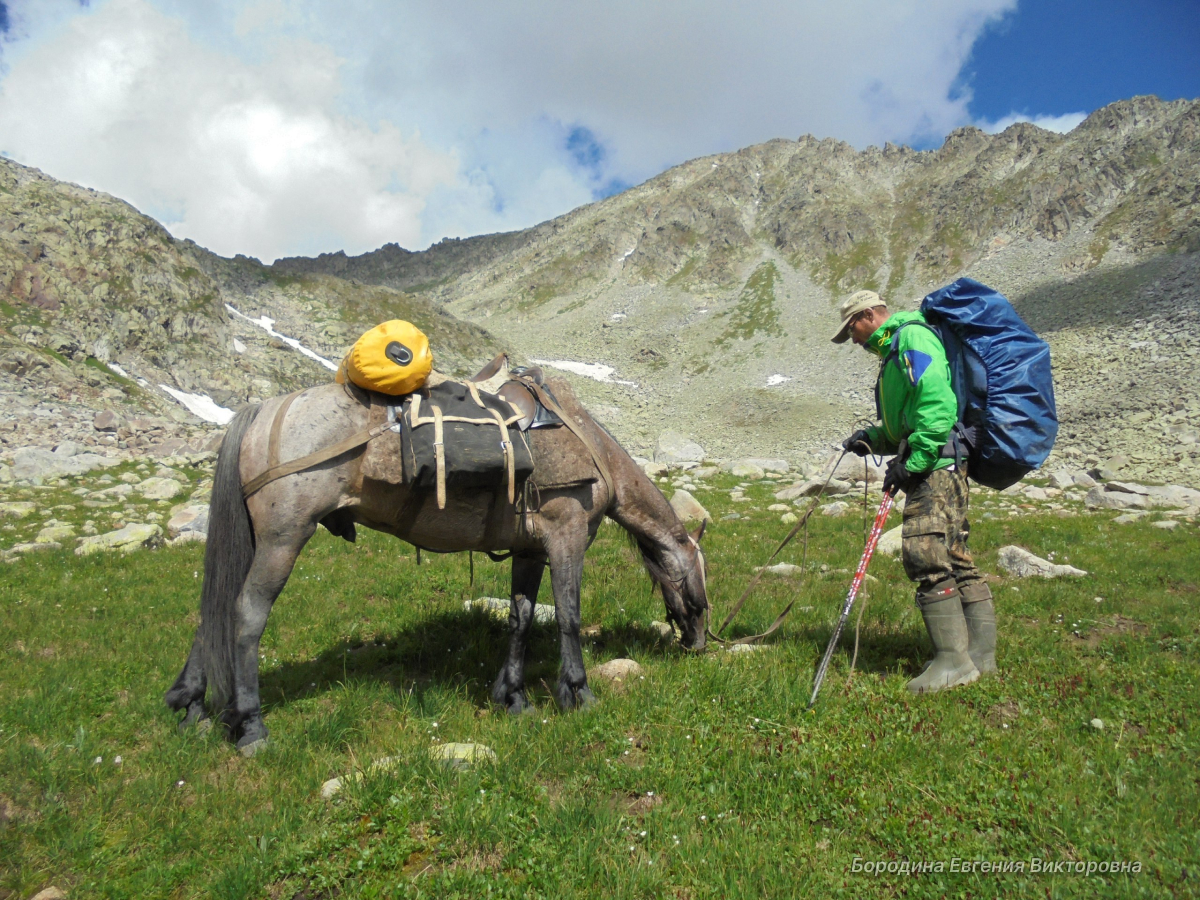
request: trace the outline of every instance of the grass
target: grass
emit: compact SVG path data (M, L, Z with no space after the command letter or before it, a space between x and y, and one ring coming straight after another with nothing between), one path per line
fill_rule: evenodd
M602 703L595 710L560 715L548 696L558 666L555 629L538 626L528 658L534 714L516 719L490 711L485 698L507 643L502 624L462 608L465 598L505 595L507 567L477 557L474 588L464 556L427 556L419 568L409 547L368 531L352 547L321 531L306 550L273 613L262 644L262 690L273 746L245 761L219 735L179 734L160 698L182 664L195 627L203 548L195 544L121 557L42 553L0 568L0 897L24 898L53 883L73 897L409 897L1194 896L1200 856L1195 761L1200 755L1200 562L1193 523L1168 533L1144 523L1114 525L1108 515L1051 516L980 492L973 499L977 559L994 572L996 549L1011 542L1090 571L1087 578L1051 581L996 580L1001 675L945 695L912 698L903 688L926 656L926 639L900 564L887 556L873 561L855 676L848 680L853 621L813 714L804 712L813 676L862 545L862 514L813 520L806 578L765 580L737 621L738 634L763 629L786 600L798 595L798 609L763 652L687 655L661 643L648 624L664 614L618 527L604 526L584 565L583 621L602 628L585 646L588 666L613 657L636 658L646 675L623 694L595 686ZM749 486L750 503L733 504L727 477L699 497L719 519L705 538L712 600L720 617L784 532L766 483ZM494 748L499 762L457 773L434 766L427 750L439 741L476 741ZM1032 874L1034 859L1140 862L1139 874ZM330 803L319 796L321 782L385 756L398 758L396 769L369 775ZM855 860L943 862L944 872L915 875L855 873ZM952 860L1026 862L1024 873L950 873ZM44 509L69 495L67 482L36 493ZM799 542L781 558L800 563Z
M727 320L725 327L715 342L718 346L724 346L733 341L750 340L759 334L780 337L784 334L780 321L780 313L776 303L775 286L780 277L778 270L773 262L764 262L757 267L744 285L737 301L731 308L717 315Z

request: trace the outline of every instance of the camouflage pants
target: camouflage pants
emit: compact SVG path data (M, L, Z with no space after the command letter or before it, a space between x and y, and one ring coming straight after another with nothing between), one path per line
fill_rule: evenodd
M968 512L968 485L965 473L952 467L936 470L907 491L902 523L902 559L906 574L918 584L918 597L931 591L935 586L954 578L959 589L970 586L978 586L964 593L971 595L984 589L984 583L967 547L969 533Z

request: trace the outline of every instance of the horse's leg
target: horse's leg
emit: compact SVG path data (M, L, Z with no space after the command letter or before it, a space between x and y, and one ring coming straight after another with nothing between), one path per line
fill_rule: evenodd
M179 726L180 732L201 721L208 723L204 703L207 681L202 662L201 637L198 631L183 669L165 696L165 702L171 709L184 710L185 714Z
M507 709L509 713L518 714L532 709L526 697L524 671L528 634L534 618L534 608L545 566L545 560L538 558L533 559L514 556L512 562L512 587L509 625L511 633L507 658L492 688L491 696L494 703Z
M587 684L579 633L581 624L580 594L584 556L588 541L588 533L585 523L583 528L562 527L550 543L549 554L557 623L559 628L561 665L559 679L555 689L556 701L562 709L593 705L596 699Z
M260 640L273 604L287 582L300 551L315 531L315 525L310 524L303 533L277 536L270 544L260 543L256 550L253 563L236 604L234 627L233 694L230 706L222 716L243 755L250 756L265 743L268 733L263 721L259 691L258 668Z

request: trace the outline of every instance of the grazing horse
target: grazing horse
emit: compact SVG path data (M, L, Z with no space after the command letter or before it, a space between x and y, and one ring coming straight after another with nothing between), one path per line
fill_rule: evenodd
M509 649L491 692L492 701L515 714L529 708L524 677L525 650L544 567L549 563L560 639L561 667L554 695L564 710L596 702L587 684L580 643L580 590L584 555L606 514L630 533L653 580L661 589L669 620L678 624L683 648L703 649L708 607L700 533L689 534L661 492L609 433L586 413L564 381L553 380L553 395L574 422L572 428L535 429L527 433L533 451L536 504L511 503L505 490L448 488L441 509L432 491L363 477L361 445L310 468L277 478L244 498L243 488L277 460L295 460L335 444L367 428L371 404L348 386L326 384L295 395L288 406L281 397L241 410L232 421L220 449L214 476L198 628L186 664L165 697L167 705L184 713L182 727L206 718L205 691L211 687L213 708L244 755L251 755L266 739L258 685L259 642L273 604L286 583L301 550L320 524L353 541L356 523L438 552L473 550L512 553ZM593 478L563 484L555 468L591 471ZM548 442L553 452L538 453L540 442Z

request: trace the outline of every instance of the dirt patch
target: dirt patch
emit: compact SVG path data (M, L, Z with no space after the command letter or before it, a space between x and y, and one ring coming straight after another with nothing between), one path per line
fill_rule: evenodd
M474 848L469 849L456 847L454 858L444 868L448 871L458 871L499 873L502 869L505 853L499 844L490 849Z
M986 717L987 723L993 727L1001 728L1017 720L1021 714L1018 705L1015 701L1006 701L989 707Z
M618 792L613 793L610 799L611 806L619 813L635 818L640 818L655 809L663 803L663 798L656 794L641 792Z
M645 763L646 751L650 744L645 737L633 732L628 732L625 737L625 745L621 750L617 761L632 768L641 768Z
M1093 648L1098 647L1106 637L1129 634L1142 636L1148 633L1149 629L1147 625L1121 615L1113 615L1110 620L1110 624L1099 625L1091 629L1087 633L1075 632L1075 638L1082 644Z

